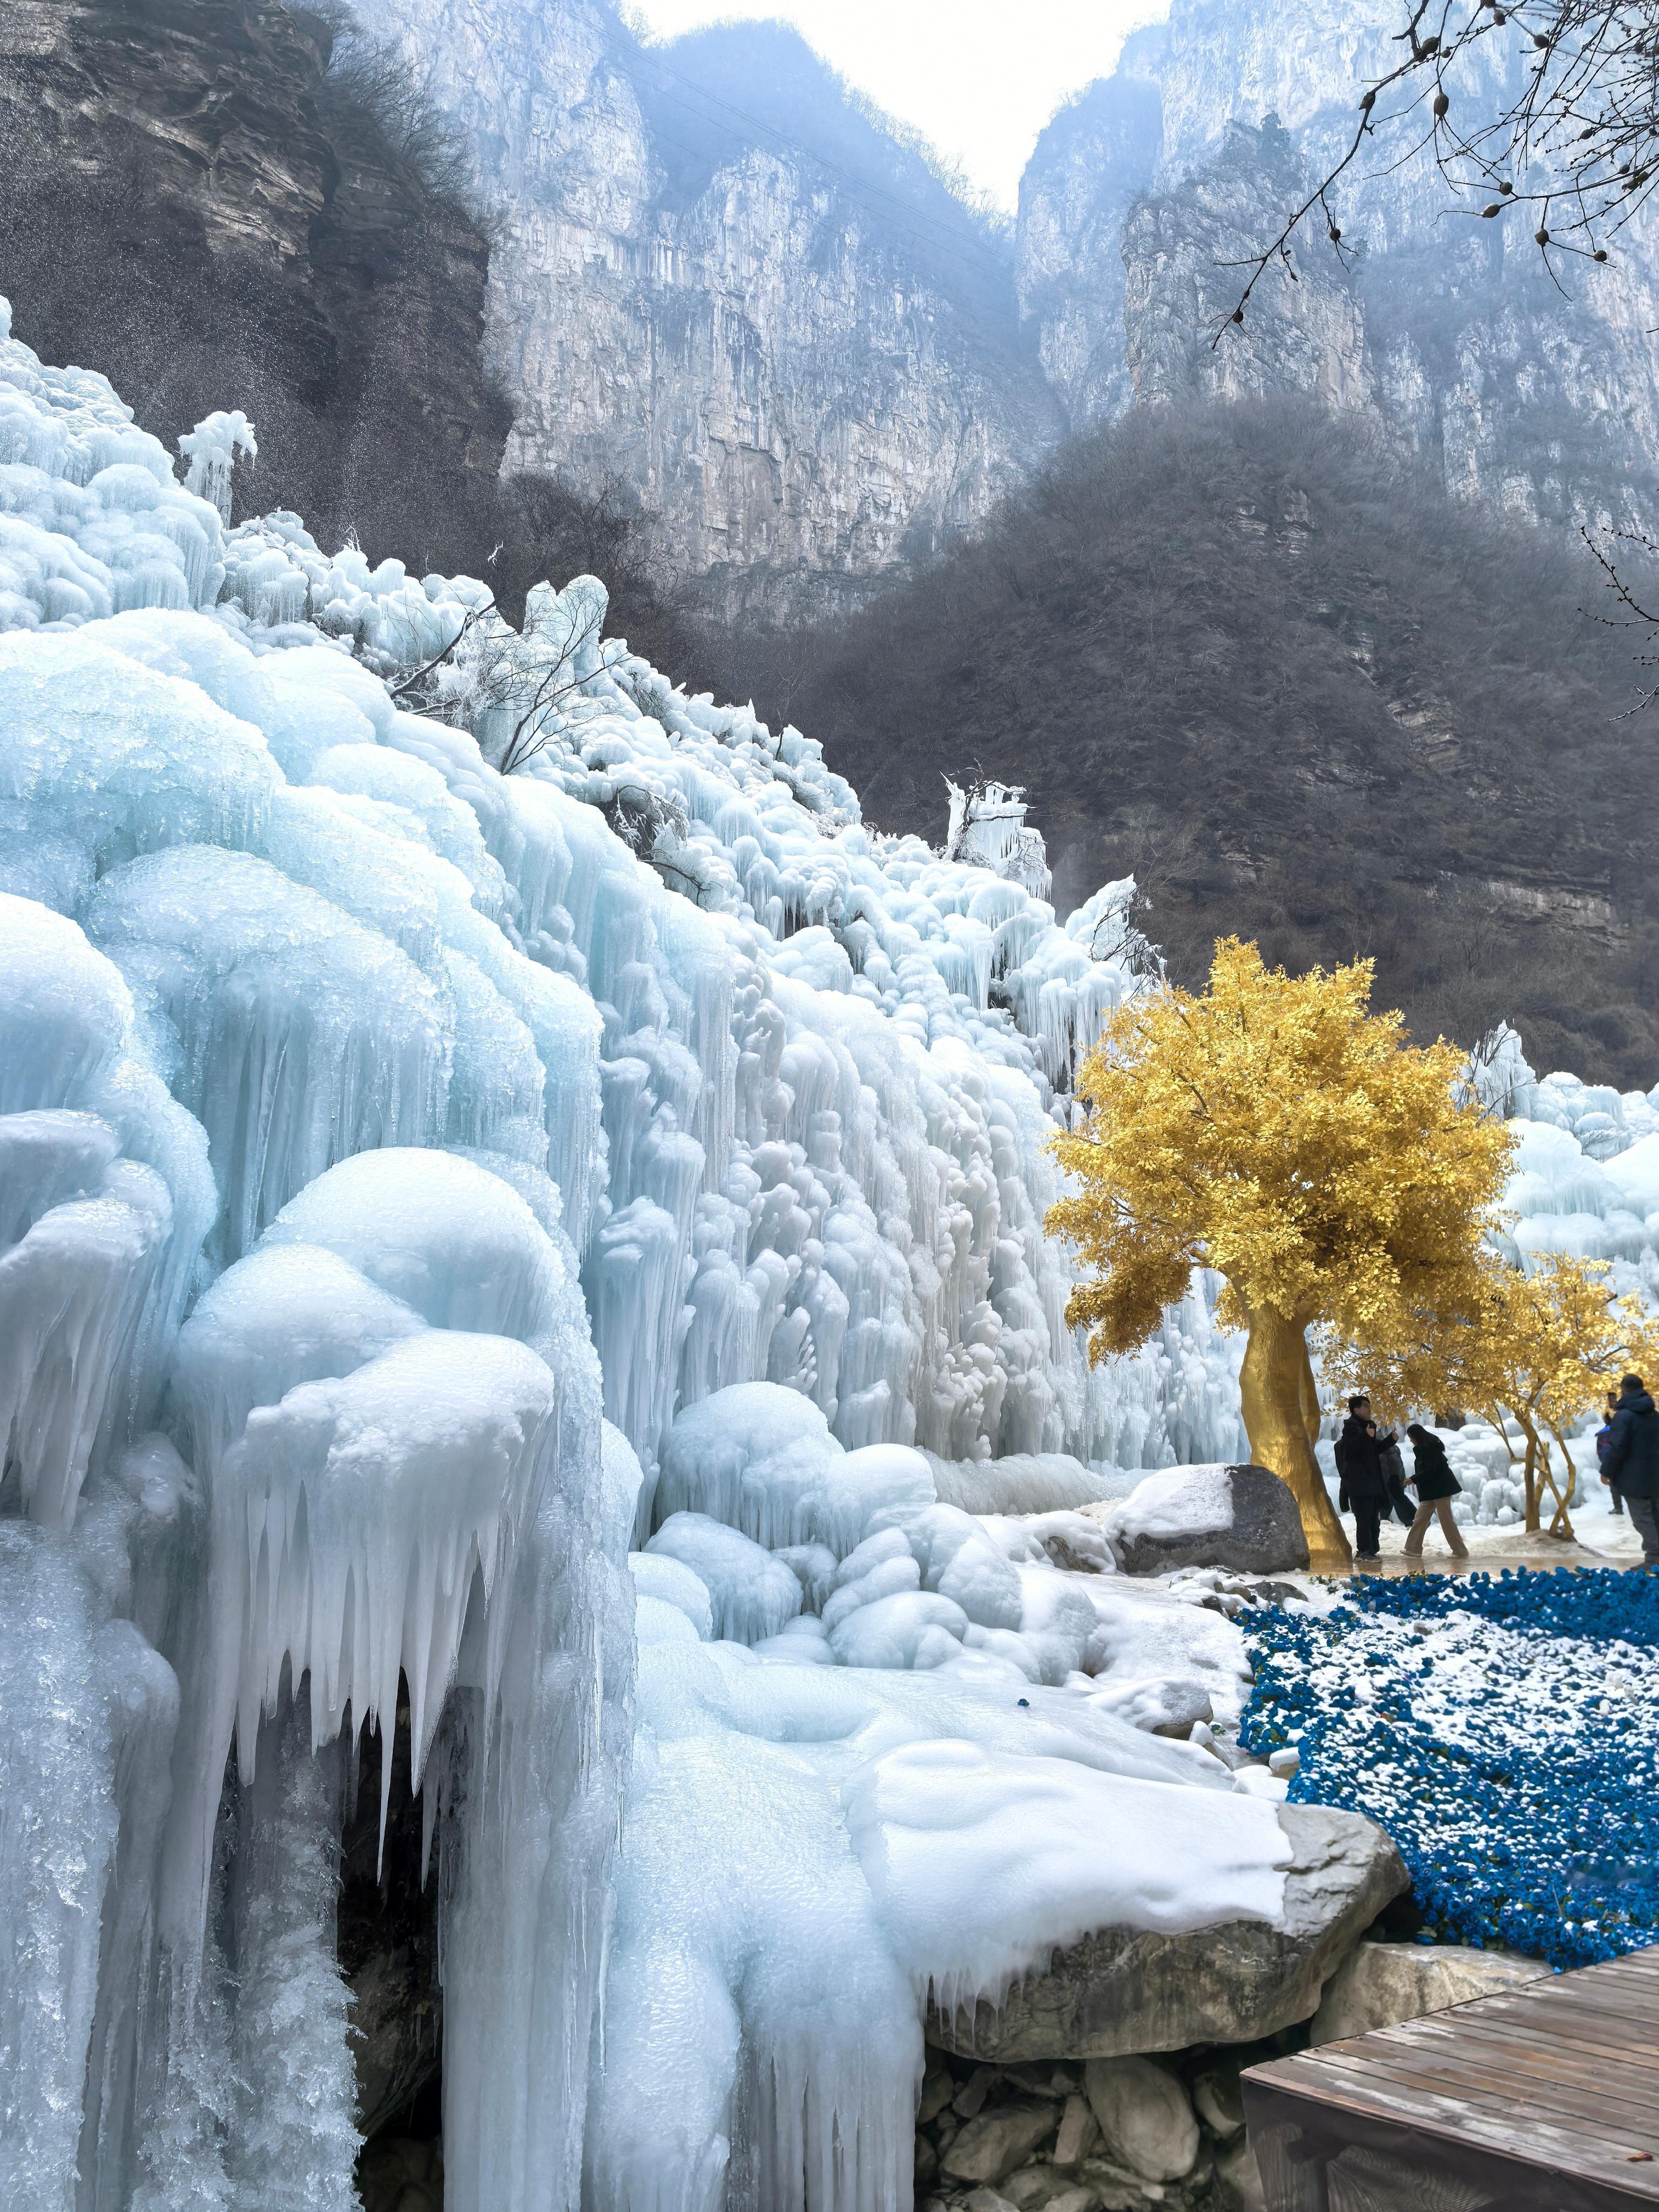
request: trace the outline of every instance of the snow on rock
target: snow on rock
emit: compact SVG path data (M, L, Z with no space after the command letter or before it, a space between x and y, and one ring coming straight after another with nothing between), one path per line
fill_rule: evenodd
M1121 1565L1130 1573L1157 1574L1188 1567L1225 1567L1242 1573L1272 1574L1306 1567L1309 1553L1298 1510L1288 1486L1268 1468L1249 1465L1178 1468L1145 1478L1127 1499L1097 1510Z
M1140 1538L1177 1540L1230 1529L1235 1521L1231 1468L1224 1465L1176 1468L1146 1478L1127 1499L1109 1508L1104 1522L1111 1534L1127 1544Z
M973 1741L910 1743L870 1763L849 1790L848 1822L881 1917L912 1978L946 2011L1003 1996L1008 1984L1089 1930L1121 1923L1170 1934L1233 1917L1273 1921L1280 1909L1290 1845L1267 1803L1232 1793L1219 1806L1186 1783L1104 1772L1066 1759L991 1753ZM1007 1898L1010 1908L994 1927L976 1901L990 1893Z

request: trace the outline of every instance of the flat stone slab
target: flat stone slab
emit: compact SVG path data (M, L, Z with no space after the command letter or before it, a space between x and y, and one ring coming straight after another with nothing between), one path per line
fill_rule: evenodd
M982 1999L973 2013L943 2016L930 2005L925 2028L928 2042L965 2057L994 2062L1103 2057L1256 2040L1315 2014L1324 1986L1385 1905L1410 1886L1407 1870L1391 1839L1361 1815L1324 1807L1285 1805L1277 1814L1293 1848L1281 1922L1232 1921L1172 1936L1116 1926L1102 1929L1056 1953L1050 1968L1013 1988L1000 2009Z

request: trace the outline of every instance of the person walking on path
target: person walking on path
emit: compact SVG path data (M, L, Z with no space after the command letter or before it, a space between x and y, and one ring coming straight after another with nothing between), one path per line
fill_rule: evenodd
M1389 1496L1376 1431L1368 1398L1363 1395L1349 1398L1349 1415L1336 1442L1335 1455L1340 1482L1343 1510L1351 1501L1355 1523L1355 1558L1359 1560L1371 1561L1380 1558L1379 1526L1382 1513L1388 1509Z
M1603 1461L1603 1474L1622 1492L1632 1524L1643 1540L1644 1567L1659 1566L1659 1412L1639 1376L1624 1376Z
M1423 1553L1424 1538L1430 1521L1437 1515L1441 1531L1454 1558L1465 1559L1469 1554L1451 1511L1450 1499L1461 1492L1461 1485L1451 1468L1442 1441L1424 1425L1412 1422L1406 1431L1413 1448L1414 1468L1409 1480L1417 1492L1418 1502L1404 1547L1406 1555L1420 1559Z
M1612 1511L1616 1516L1623 1517L1625 1509L1620 1484L1607 1474L1605 1465L1607 1446L1612 1432L1612 1423L1618 1408L1619 1401L1616 1393L1609 1392L1607 1398L1603 1424L1596 1433L1595 1442L1601 1481L1609 1488Z

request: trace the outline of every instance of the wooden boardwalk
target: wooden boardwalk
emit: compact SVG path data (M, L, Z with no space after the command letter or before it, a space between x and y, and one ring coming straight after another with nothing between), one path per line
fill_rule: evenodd
M1255 2068L1242 2076L1247 2119L1271 2212L1617 2212L1659 2205L1659 1946L1613 1961L1535 1981L1433 2014Z

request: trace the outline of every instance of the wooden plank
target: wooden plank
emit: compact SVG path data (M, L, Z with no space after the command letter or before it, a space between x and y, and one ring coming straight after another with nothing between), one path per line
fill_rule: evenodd
M1524 2090L1532 2100L1527 2110L1566 2129L1585 2123L1589 2130L1616 2127L1630 2139L1628 2148L1659 2147L1655 2106L1641 2091L1625 2093L1606 2086L1603 2079L1566 2081L1555 2068L1525 2063L1494 2049L1488 2062L1477 2069L1454 2063L1443 2068L1431 2055L1423 2068L1411 2069L1410 2078L1440 2086L1448 2094L1461 2094L1468 2084L1483 2101L1491 2100L1496 2111L1512 2106L1516 2097Z
M1536 2037L1473 2019L1432 2032L1427 2021L1413 2021L1376 2032L1392 2047L1416 2051L1452 2078L1458 2076L1466 2058L1482 2068L1495 2068L1535 2082L1547 2091L1559 2086L1565 2094L1588 2093L1634 2107L1659 2129L1659 2069L1615 2070L1614 2054L1582 2051L1578 2046Z
M1534 2156L1537 2162L1565 2163L1571 2172L1602 2172L1625 2152L1647 2148L1639 2142L1609 2144L1607 2122L1516 2112L1513 2088L1506 2095L1493 2088L1490 2106L1477 2104L1427 2080L1389 2076L1375 2068L1328 2061L1316 2051L1284 2063L1310 2069L1316 2077L1300 2083L1309 2095L1334 2094L1360 2100L1370 2110L1457 2135L1478 2134L1491 2144ZM1650 2195L1659 2198L1659 2171L1656 2172Z
M1535 2023L1472 2018L1461 2023L1449 2023L1440 2032L1454 2051L1467 2042L1484 2047L1496 2042L1522 2052L1540 2054L1563 2066L1565 2078L1624 2079L1659 2102L1659 2057L1636 2053L1610 2039L1600 2043L1579 2033L1569 2040L1559 2031L1547 2032ZM1414 2039L1429 2046L1437 2041L1430 2025L1446 2017L1437 2014L1383 2032L1407 2040L1406 2031L1417 2031ZM1602 2032L1611 2039L1615 2031L1607 2028Z
M1621 2047L1631 2046L1648 2054L1659 2054L1659 2018L1643 2013L1624 2014L1565 1990L1545 2002L1520 2003L1520 1992L1501 1992L1446 2010L1457 2017L1471 2016L1478 2006L1481 2017L1534 2023L1542 2029L1573 2033L1602 2031L1620 2037Z
M1306 2095L1304 2083L1279 2083L1301 2107L1299 2124L1340 2143L1347 2138L1346 2122L1356 2115L1394 2130L1398 2148L1408 2154L1413 2145L1435 2142L1462 2150L1474 2145L1484 2154L1557 2178L1574 2179L1615 2187L1625 2193L1625 2201L1659 2202L1659 2171L1653 2164L1629 2164L1620 2156L1620 2148L1535 2123L1522 2139L1510 2122L1472 2110L1457 2100L1416 2093L1409 2099L1389 2099L1371 2080L1339 2076ZM1276 2074L1274 2067L1252 2069L1243 2077L1247 2086L1254 2076ZM1287 2068L1312 2063L1304 2060L1282 2062Z
M1617 1960L1539 1980L1249 2071L1243 2078L1248 2096L1268 2099L1281 2118L1334 2146L1360 2141L1386 2154L1419 2160L1499 2191L1492 2201L1550 2212L1583 2212L1659 2203L1659 1945Z
M1639 2073L1659 2073L1659 2027L1649 2031L1650 2040L1645 2044L1622 2022L1602 2012L1582 2008L1506 2008L1492 2007L1483 1999L1468 2006L1427 2014L1390 2028L1388 2033L1418 2032L1453 2036L1506 2034L1533 2037L1571 2049L1602 2050L1625 2059Z
M1505 2085L1496 2074L1483 2078L1472 2095L1468 2086L1431 2069L1389 2070L1368 2067L1342 2069L1378 2100L1413 2110L1424 2096L1446 2100L1472 2121L1481 2118L1515 2139L1530 2139L1540 2125L1595 2148L1616 2131L1624 2150L1651 2150L1653 2116L1636 2106L1598 2106L1595 2098L1583 2094L1576 2100L1553 2100L1547 2106L1536 2100L1517 2112L1520 2081Z
M1508 2212L1510 2206L1524 2203L1545 2212L1575 2212L1583 2207L1634 2209L1659 2203L1648 2166L1631 2166L1607 2160L1540 2158L1535 2146L1524 2150L1501 2136L1467 2127L1456 2115L1437 2123L1402 2123L1398 2114L1358 2101L1340 2107L1285 2098L1272 2106L1276 2116L1338 2148L1350 2142L1364 2142L1393 2156L1457 2172L1476 2181ZM1248 2110L1257 2103L1249 2074L1243 2077Z
M1401 2122L1449 2126L1454 2132L1478 2127L1515 2146L1521 2136L1512 2096L1506 2106L1485 2108L1450 2092L1420 2082L1391 2079L1371 2069L1346 2067L1311 2054L1293 2064L1307 2070L1284 2084L1313 2098L1356 2099ZM1526 2142L1570 2154L1575 2164L1605 2148L1607 2130L1589 2135L1534 2117L1524 2130Z
M1650 2170L1642 2168L1584 2175L1549 2171L1518 2158L1503 2145L1474 2144L1455 2129L1431 2134L1401 2126L1396 2118L1358 2106L1340 2110L1286 2094L1267 2077L1296 2063L1291 2060L1248 2070L1242 2080L1251 2131L1284 2125L1332 2141L1360 2145L1382 2156L1405 2159L1465 2179L1506 2212L1630 2212L1656 2201L1651 2191L1633 2177Z

